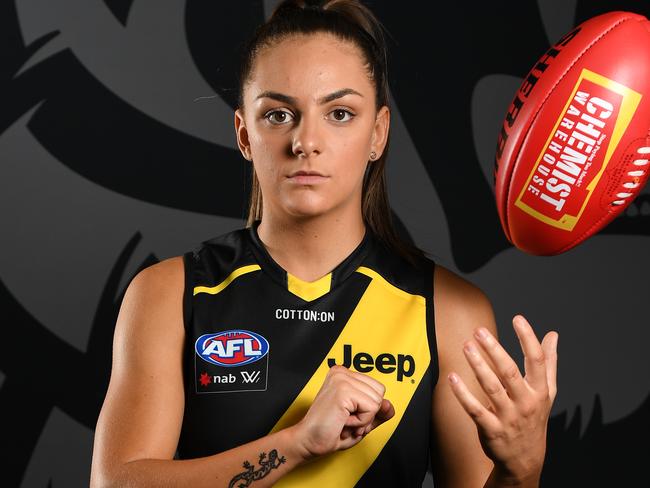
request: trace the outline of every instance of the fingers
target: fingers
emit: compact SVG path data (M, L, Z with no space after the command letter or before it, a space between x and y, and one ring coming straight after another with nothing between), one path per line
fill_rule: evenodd
M495 373L503 386L509 395L514 400L519 400L525 398L529 393L528 388L522 376L516 363L491 333L486 329L482 327L475 331L475 337L482 348L492 361L497 371L493 371L486 363L486 368ZM484 389L487 387L494 391L497 387L491 381L485 384L481 383ZM483 379L489 379L489 373L484 370ZM492 395L496 397L498 393L493 391ZM473 368L475 363L470 362ZM485 392L490 394L490 390Z
M345 391L340 394L345 395L350 399L350 406L346 407L348 411L349 415L344 425L348 427L355 427L364 426L370 423L376 415L381 405L376 402L373 398L360 391L356 390L357 391Z
M542 345L546 359L546 368L549 396L552 402L555 398L557 393L557 343L560 335L557 332L551 331L543 338Z
M365 374L354 371L347 368L341 365L336 365L330 368L330 373L332 374L337 372L341 372L357 380L365 383L372 388L382 397L385 393L386 390L384 385L380 382L373 378Z
M328 373L332 376L340 374L338 381L350 388L355 393L352 397L354 403L351 407L350 414L345 423L346 427L357 427L353 430L354 435L365 435L377 426L393 417L395 413L394 407L388 399L383 398L385 387L382 383L367 375L351 370L340 365L334 365Z
M329 380L334 389L336 396L340 398L340 405L345 409L347 417L345 421L345 427L352 427L365 426L370 423L382 406L384 398L366 382L359 380L357 376L349 374L348 369L342 367L331 374Z
M497 416L491 412L474 396L460 377L456 373L452 372L448 376L452 390L461 405L474 421L480 429L486 432L495 432L499 430L500 426L500 422Z
M347 376L341 381L344 381L358 390L364 393L369 397L373 399L378 406L382 403L383 395L378 393L377 390L368 385L366 382L360 380L353 376Z
M513 319L513 325L524 353L526 382L535 390L542 393L548 392L547 362L545 352L538 340L529 322L521 315L516 315Z
M511 402L523 402L530 398L531 393L535 392L554 399L557 391L556 379L557 371L557 357L555 343L558 336L557 332L550 332L544 339L544 345L540 344L530 323L521 315L516 315L513 319L513 324L524 353L526 377L523 378L516 363L491 333L483 327L475 330L475 336L481 346L480 350L472 349L473 341L466 341L465 346L465 354L476 375L479 382L497 411L504 411L512 406ZM481 351L485 351L486 357L482 356ZM483 338L479 332L484 332Z
M512 401L498 376L495 373L490 365L484 359L473 341L467 341L464 345L463 349L466 357L476 376L482 388L486 393L497 411L501 412L511 408Z
M373 429L384 422L390 419L395 415L395 411L394 407L391 402L387 399L383 399L382 403L379 410L373 419L371 429Z
M301 441L310 453L323 454L351 447L361 441L364 435L371 431L375 426L393 416L395 412L390 402L383 398L386 389L382 383L368 376L339 365L335 365L328 369L325 379L304 417L299 423L298 431L303 440Z
M370 423L364 426L357 427L355 431L355 435L362 436L366 435L377 427L385 422L391 418L395 415L395 411L394 407L391 402L387 399L383 399L380 408Z
M385 389L384 385L379 382L360 373L352 371L340 365L334 365L327 374L330 376L340 375L334 380L342 382L363 393L374 400L374 401L378 409L381 405Z

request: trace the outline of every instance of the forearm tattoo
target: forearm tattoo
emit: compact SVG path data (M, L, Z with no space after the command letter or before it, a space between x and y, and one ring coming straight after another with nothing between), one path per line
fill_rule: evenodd
M253 481L261 479L271 472L272 469L276 469L282 464L286 462L286 460L284 456L279 457L277 450L275 448L269 452L268 459L266 459L266 453L262 452L259 456L260 469L255 470L253 465L247 461L243 462L243 466L247 470L238 474L230 481L228 488L247 488Z

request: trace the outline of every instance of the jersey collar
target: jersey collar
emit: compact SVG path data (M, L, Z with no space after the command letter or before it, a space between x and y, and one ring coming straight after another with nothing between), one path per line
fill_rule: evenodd
M363 239L353 251L329 273L314 282L306 282L292 275L282 268L270 255L259 237L257 229L262 220L255 220L249 229L249 235L252 245L253 252L262 269L284 288L307 301L311 301L324 295L344 281L358 268L374 243L374 236L367 225Z

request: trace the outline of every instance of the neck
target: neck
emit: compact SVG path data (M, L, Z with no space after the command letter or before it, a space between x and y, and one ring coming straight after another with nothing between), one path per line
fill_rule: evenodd
M264 212L262 220L257 229L259 237L272 258L285 270L292 275L304 281L312 282L327 274L346 258L362 241L366 229L361 214L349 216L333 215L322 215L306 218L283 217Z

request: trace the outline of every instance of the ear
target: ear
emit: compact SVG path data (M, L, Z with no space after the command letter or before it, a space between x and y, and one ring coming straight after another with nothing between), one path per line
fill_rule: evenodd
M239 107L234 114L234 122L238 146L241 153L246 160L252 161L252 157L250 148L250 144L248 136L247 127L246 129L244 114Z
M390 109L384 104L378 112L376 118L372 136L371 147L371 151L375 151L377 155L377 160L382 155L387 142L390 124Z

